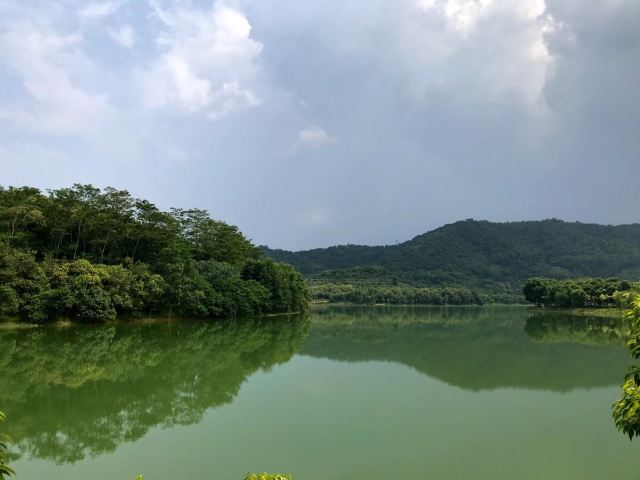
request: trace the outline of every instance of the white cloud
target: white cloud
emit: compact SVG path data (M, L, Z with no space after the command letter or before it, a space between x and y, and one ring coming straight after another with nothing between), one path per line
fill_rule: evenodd
M82 54L79 48L82 38L76 35L61 35L48 28L36 26L28 21L11 25L0 36L0 61L4 60L11 68L21 76L24 89L28 95L28 99L23 99L18 103L0 105L0 120L9 120L11 125L49 134L64 134L84 132L95 129L114 113L114 109L110 106L106 95L89 93L75 83L73 77L91 69L91 64Z
M496 0L444 0L439 2L435 0L418 0L418 7L427 12L434 10L445 17L452 27L463 35L467 35L470 31Z
M228 83L223 83L221 88L214 93L214 108L209 112L209 117L213 119L217 119L222 117L229 113L239 110L246 107L253 107L261 104L261 100L253 93L248 89L242 88L236 80Z
M301 147L318 148L335 142L337 138L329 136L325 130L316 126L312 126L312 127L301 130L298 134L296 145Z
M157 108L172 105L178 106L188 111L196 111L204 108L212 103L212 88L209 81L194 74L188 61L178 54L166 54L158 60L150 71L146 72L143 77L144 87L143 95L147 106Z
M106 1L104 2L99 2L91 3L82 8L78 13L78 16L83 19L94 19L107 17L112 15L117 12L121 5L122 1Z
M414 95L422 96L431 91L456 91L477 101L520 103L532 111L540 113L545 111L543 89L554 60L546 46L545 35L553 25L553 19L546 14L546 0L416 0L417 10L422 13L413 24L409 22L397 29L396 47L402 49L398 58L405 58L406 74L410 88Z
M163 9L157 3L153 3L156 16L161 22L163 29L156 41L162 52L147 69L138 72L138 80L142 90L145 105L154 108L171 107L190 112L203 112L214 119L234 111L258 105L261 101L250 86L256 73L256 60L262 50L262 44L250 38L251 27L246 17L239 11L218 1L209 11L203 11L189 8Z
M125 48L131 49L135 43L135 32L133 28L128 24L126 24L117 29L113 29L109 30L109 34L113 40L117 42L120 45Z

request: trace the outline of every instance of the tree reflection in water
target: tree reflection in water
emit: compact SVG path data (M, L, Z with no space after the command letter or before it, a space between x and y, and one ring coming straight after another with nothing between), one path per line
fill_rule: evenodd
M523 307L465 307L445 308L423 307L330 307L316 311L313 326L301 352L307 355L345 361L388 361L405 364L424 374L465 389L474 391L507 387L567 391L579 388L618 385L620 371L624 371L629 361L624 347L625 326L616 320L575 317L555 312L545 313Z
M52 327L0 331L0 403L11 420L9 427L19 455L26 454L59 462L74 462L85 457L112 451L122 442L138 439L154 426L188 425L199 421L205 410L231 402L245 379L253 373L287 361L300 347L309 328L309 320L296 317L279 317L232 323L215 323L193 322L92 326Z
M627 325L616 320L577 317L522 308L490 308L334 307L313 309L313 320L297 317L280 317L233 323L171 322L35 328L0 330L0 404L10 419L7 428L13 435L19 453L64 463L112 451L121 443L141 438L150 428L199 423L205 410L232 402L246 378L253 373L289 361L295 353L341 361L388 361L406 365L421 373L467 390L478 391L505 387L566 392L574 389L616 385L629 360L624 345Z

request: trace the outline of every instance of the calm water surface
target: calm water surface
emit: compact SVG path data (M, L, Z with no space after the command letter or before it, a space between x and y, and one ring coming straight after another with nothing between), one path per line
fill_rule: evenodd
M249 324L149 323L0 330L0 408L10 416L5 426L16 442L13 465L22 480L129 479L142 472L146 480L203 479L241 480L248 471L288 471L297 480L366 480L395 478L500 480L525 479L638 479L640 443L628 441L613 428L610 408L630 359L624 348L624 330L611 321L539 313L527 308L435 308L329 307L313 309L309 319L277 318Z

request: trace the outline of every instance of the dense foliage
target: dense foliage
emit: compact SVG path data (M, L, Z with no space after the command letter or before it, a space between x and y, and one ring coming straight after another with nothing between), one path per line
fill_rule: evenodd
M357 304L383 304L409 305L413 304L434 305L481 305L487 303L496 303L494 298L476 290L462 287L454 288L445 287L433 288L423 288L404 285L366 285L334 283L318 283L314 282L309 285L312 299L316 301L327 301L333 303L343 302Z
M375 247L350 245L294 252L264 248L267 255L276 260L290 263L308 278L319 278L328 283L348 283L354 274L363 277L369 275L378 283L386 283L389 278L417 287L456 286L479 288L490 294L509 292L520 294L521 287L527 278L540 276L556 278L595 277L618 277L624 279L640 279L640 224L613 226L563 222L558 220L501 223L467 220L441 227L397 245ZM349 269L372 266L379 269L354 271Z
M75 185L71 187L49 191L47 195L34 188L0 188L0 315L18 315L29 322L43 322L60 316L95 321L111 320L119 315L165 310L170 313L199 317L219 317L303 310L308 296L302 278L292 267L262 258L259 250L234 226L211 219L206 211L173 209L165 213L147 201L133 198L127 192L109 188L101 190L89 185Z
M598 278L586 278L563 280L544 278L532 278L527 280L523 288L523 292L526 300L539 306L562 307L566 308L577 307L607 307L619 305L619 296L615 293L628 291L633 287L629 281L613 278L604 279Z
M625 383L622 386L622 396L620 400L615 403L613 407L616 426L632 440L635 436L640 436L640 367L637 365L630 367L625 379ZM640 294L636 292L628 294L627 298L629 305L629 309L627 315L631 322L631 332L629 340L627 344L634 359L640 359Z
M15 474L15 473L7 464L7 445L10 438L5 434L0 433L0 480L4 479ZM6 418L4 413L0 412L0 424L4 422Z

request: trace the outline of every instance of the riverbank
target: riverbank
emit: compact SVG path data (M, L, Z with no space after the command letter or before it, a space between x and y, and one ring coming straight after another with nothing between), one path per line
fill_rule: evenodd
M327 300L311 300L311 306L348 306L371 307L434 307L438 308L447 307L469 307L473 308L492 307L529 307L533 308L533 305L529 304L490 303L482 304L476 304L472 303L468 304L440 304L418 303L368 303L346 302L331 302Z

